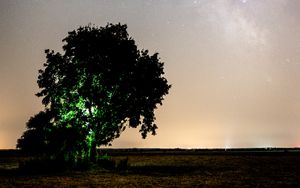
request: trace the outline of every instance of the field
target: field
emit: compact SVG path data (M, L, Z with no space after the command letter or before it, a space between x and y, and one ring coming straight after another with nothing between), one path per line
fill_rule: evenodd
M269 150L262 149L254 150L185 150L176 149L170 150L152 149L139 149L119 150L107 149L100 152L107 153L117 162L128 158L128 168L120 170L117 169L111 170L104 169L96 166L87 171L70 171L58 173L42 173L38 174L34 173L30 174L21 172L17 169L19 162L27 159L16 151L0 151L0 187L258 187L300 187L300 152L296 149L286 150L275 149Z

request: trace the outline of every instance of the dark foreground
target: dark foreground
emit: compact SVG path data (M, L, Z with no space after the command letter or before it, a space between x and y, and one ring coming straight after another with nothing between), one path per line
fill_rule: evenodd
M117 162L128 157L128 168L120 170L107 170L96 166L90 170L86 171L72 171L56 173L42 173L38 174L34 173L28 174L18 170L18 162L27 159L15 151L0 151L0 187L231 187L300 187L300 152L296 150L231 150L227 151L221 150L148 150L131 149L129 150L102 150L102 153L108 153Z

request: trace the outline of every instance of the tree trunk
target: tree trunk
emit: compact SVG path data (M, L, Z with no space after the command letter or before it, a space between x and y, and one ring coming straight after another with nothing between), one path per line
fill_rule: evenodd
M96 162L96 158L97 154L96 148L95 133L93 132L91 136L92 136L91 146L90 153L90 161L94 163ZM93 115L91 107L92 107L90 103L88 104L90 104L88 108L90 116L92 117Z
M96 162L96 157L97 153L96 148L96 142L94 141L92 141L90 153L90 161L94 163Z

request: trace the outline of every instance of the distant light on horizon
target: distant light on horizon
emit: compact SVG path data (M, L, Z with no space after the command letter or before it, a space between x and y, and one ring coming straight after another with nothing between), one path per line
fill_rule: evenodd
M89 1L85 2L64 0L60 1L0 1L0 43L0 148L15 148L16 141L21 135L29 118L43 109L40 99L33 95L39 90L36 83L38 72L45 60L44 50L49 48L61 52L62 40L68 32L88 23L103 26L108 22L127 24L130 36L134 38L139 48L148 49L152 52L158 52L165 67L166 77L172 86L170 93L156 112L157 136L149 135L146 140L142 139L137 129L127 129L119 138L114 141L112 147L190 148L285 147L300 147L300 24L300 1L282 0L220 0L148 1L133 0L129 1Z

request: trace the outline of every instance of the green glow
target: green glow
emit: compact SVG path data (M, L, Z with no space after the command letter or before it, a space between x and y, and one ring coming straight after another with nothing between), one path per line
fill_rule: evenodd
M73 111L70 111L65 114L62 114L62 118L66 121L70 120L74 118L75 118L75 113L77 112Z
M80 109L84 109L85 107L85 102L82 98L81 96L78 102L77 102L75 106Z
M92 142L96 141L95 140L95 132L91 130L90 129L89 133L86 138L88 147L89 149L90 150L92 146Z

